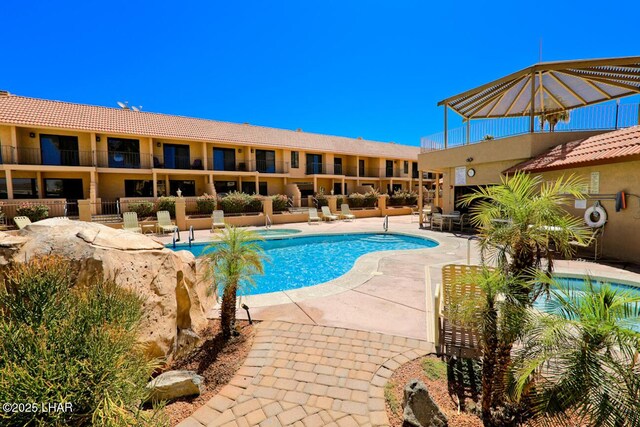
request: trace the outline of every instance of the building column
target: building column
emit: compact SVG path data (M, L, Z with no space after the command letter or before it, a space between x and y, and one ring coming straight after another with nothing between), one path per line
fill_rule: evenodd
M214 179L213 174L210 174L208 177L208 183L206 187L207 193L207 194L211 195L215 195L216 193L214 183Z
M423 191L423 171L419 169L419 176L418 183L419 181L418 198L419 220L419 225L422 229L424 223L423 212L424 201L423 196L424 198Z
M239 185L238 191L241 191L242 189L242 176L238 176L238 187Z
M202 142L202 149L203 157L202 161L204 170L208 170L208 163L207 148L207 144L206 142Z
M42 172L37 170L36 175L36 181L38 189L38 198L43 199L44 197L44 191L42 177Z
M166 174L165 177L165 196L171 196L170 191L169 178L169 174Z
M346 190L345 186L346 182L345 183L345 178L343 177L341 181L341 185L342 191L341 191L343 195L346 195Z
M256 185L255 193L258 194L259 194L259 174L256 174L255 179L255 187Z
M440 196L439 198L440 190L440 182L439 184L440 178L440 173L436 173L435 176L435 202L435 206L438 207L439 207L440 203Z
M97 165L97 139L96 133L92 132L90 135L91 152L92 160L92 166L96 167Z
M153 192L152 194L154 198L157 198L158 191L157 180L157 174L154 168L152 175L152 180Z
M12 178L12 170L8 168L5 172L5 176L7 189L7 198L9 199L13 199L14 197L13 187Z
M18 157L17 148L17 130L16 126L12 126L11 129L10 133L10 137L11 157L11 163L17 164L18 160L17 155Z
M153 158L154 158L153 147L153 138L149 137L151 138L148 138L148 148L149 152L148 156L149 160L150 163L149 168L153 168L154 167L154 163Z
M317 177L318 176L314 175L313 180L313 188L314 194L317 193Z

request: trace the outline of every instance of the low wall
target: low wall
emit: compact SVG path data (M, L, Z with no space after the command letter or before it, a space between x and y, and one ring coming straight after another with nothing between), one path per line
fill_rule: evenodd
M389 207L382 210L382 216L387 216L385 215L392 216L405 215L409 215L413 212L411 207Z
M246 226L256 226L265 225L265 217L262 213L257 215L233 216L225 216L224 220L226 224L233 226L245 227ZM205 229L210 229L212 225L212 221L211 217L186 217L186 228L189 229L192 225L196 230Z

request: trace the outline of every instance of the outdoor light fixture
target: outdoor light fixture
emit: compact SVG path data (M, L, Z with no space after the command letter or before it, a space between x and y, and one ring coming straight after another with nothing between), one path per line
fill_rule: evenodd
M35 134L34 132L30 132L29 134L30 138L35 138Z
M176 194L178 198L182 197L182 192L180 188L178 188L176 192Z
M472 157L468 157L466 160L466 162L471 162L475 159Z
M161 147L162 143L161 145L161 142L157 142L156 146L159 147Z
M100 142L101 140L100 136L96 136L96 142Z
M240 306L246 311L249 323L250 324L252 324L252 320L249 311L249 307L244 303Z
M242 148L239 148L238 151L238 153L242 153Z

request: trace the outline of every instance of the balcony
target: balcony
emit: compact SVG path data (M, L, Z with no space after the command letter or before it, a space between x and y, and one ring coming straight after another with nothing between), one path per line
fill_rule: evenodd
M40 148L28 148L22 147L14 148L10 146L2 146L1 152L0 163L7 164L38 165L67 166L93 166L93 157L91 151L66 150L48 151L42 152Z
M252 161L247 164L249 171L256 171L260 173L289 173L289 163L281 161L275 161L255 160L257 161Z
M204 167L202 157L180 156L163 156L153 156L153 168L168 169L195 170L204 170Z
M113 168L151 169L152 157L148 154L142 154L135 152L107 151L98 151L97 153L98 167Z

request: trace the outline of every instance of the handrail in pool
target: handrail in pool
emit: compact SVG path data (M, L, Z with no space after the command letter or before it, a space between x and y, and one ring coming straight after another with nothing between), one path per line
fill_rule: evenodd
M269 230L271 228L272 224L271 220L269 214L265 215L265 229Z
M389 219L388 215L386 215L383 222L383 226L384 232L386 232L388 231L389 223Z
M194 228L192 224L189 229L188 243L190 248L192 245L192 241L196 240L195 239L195 237Z

